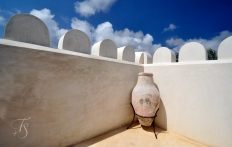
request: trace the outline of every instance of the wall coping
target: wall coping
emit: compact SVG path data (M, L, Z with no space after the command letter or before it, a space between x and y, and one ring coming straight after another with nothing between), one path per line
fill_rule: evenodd
M77 56L88 58L100 60L104 60L106 61L119 63L126 64L134 65L139 66L144 66L141 64L135 63L122 60L114 59L100 56L90 55L92 54L87 54L76 52L66 50L62 50L48 47L38 45L27 43L16 41L11 40L3 39L0 38L0 45L4 45L16 47L30 49L42 51L58 53L63 54Z
M37 50L51 52L63 54L77 56L94 59L100 60L104 60L106 61L133 65L145 67L149 66L169 66L186 65L190 65L209 64L217 64L232 63L232 60L230 59L213 60L197 61L180 62L162 63L143 64L135 63L122 60L115 59L99 56L92 55L90 54L86 54L78 52L75 52L67 50L61 50L49 47L42 46L33 44L16 41L5 39L1 39L0 37L0 45L14 46L15 47L23 48Z
M215 64L219 64L232 63L232 60L208 60L204 61L199 61L195 62L197 61L193 62L195 61L191 62L190 61L188 62L179 62L165 63L161 63L149 64L145 64L143 65L147 67L154 66L171 66L186 65L202 65Z

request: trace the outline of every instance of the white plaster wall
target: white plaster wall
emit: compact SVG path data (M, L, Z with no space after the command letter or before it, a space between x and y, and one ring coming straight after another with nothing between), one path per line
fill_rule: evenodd
M65 146L77 143L130 123L133 115L130 105L131 92L137 81L137 74L142 71L153 73L155 82L159 88L162 100L156 123L160 127L208 146L217 147L229 147L232 143L232 97L231 99L232 91L232 61L207 61L172 63L164 63L140 66L140 64L132 63L125 61L90 55L63 50L58 50L31 44L8 40L0 39L0 146ZM13 135L15 129L11 128L10 123L15 120L24 118L31 117L28 121L28 136L24 139L20 139Z
M197 42L189 42L182 46L179 52L179 54L178 58L179 62L184 62L199 61L203 61L207 60L207 52L203 45Z
M135 52L135 63L142 64L144 64L144 52Z
M162 48L158 48L154 53L153 58L153 63L167 63L176 62L176 57L175 53L171 50L165 47L160 47Z
M58 45L58 49L61 49L73 51L83 53L90 54L90 40L88 36L83 32L80 30L74 29L65 33L60 39Z
M96 43L92 46L92 50L91 54L93 55L105 57L116 59L117 59L117 48L115 44L112 40L108 39L106 39L104 40Z
M0 139L0 146L3 147L23 147L27 146L40 147L47 147L68 146L99 135L130 123L133 117L133 112L130 105L131 93L137 81L137 74L143 71L143 66L133 63L111 59L63 50L58 50L45 47L12 41L0 40ZM20 139L12 134L18 129L11 128L10 123L17 119L22 119L30 116L30 120L24 122L29 124L27 128L28 134L26 138ZM24 136L25 131L23 127L20 135Z
M24 42L45 46L50 46L50 38L48 29L44 22L38 18L32 15L28 14L17 14L13 16L12 16L8 22L5 28L5 32L4 37L6 39Z
M152 64L152 57L149 53L145 52L144 53L144 64Z
M227 38L221 42L218 48L218 60L231 60L232 58L232 36L231 36Z
M123 60L131 62L135 62L135 52L133 48L129 46L123 46L125 47L121 47L117 49L117 59L119 60Z
M204 61L206 62L178 63L144 65L144 72L150 72L154 74L154 81L159 88L162 101L156 122L157 125L169 131L188 138L205 145L215 147L230 147L232 143L232 77L232 61Z

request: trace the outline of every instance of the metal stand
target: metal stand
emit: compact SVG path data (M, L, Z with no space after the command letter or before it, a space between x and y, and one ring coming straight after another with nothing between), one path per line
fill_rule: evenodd
M127 128L128 130L130 128L134 121L135 115L136 115L143 118L153 118L153 120L152 124L154 132L156 138L157 140L157 136L155 132L155 117L157 116L157 112L160 110L158 108L157 110L154 117L147 117L141 116L135 113L134 107L133 107L132 103L130 103L133 109L134 114L133 119L131 123Z

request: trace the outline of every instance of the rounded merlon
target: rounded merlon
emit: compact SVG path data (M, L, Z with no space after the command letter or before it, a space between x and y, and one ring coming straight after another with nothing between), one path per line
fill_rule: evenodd
M10 19L7 24L5 29L5 33L4 38L7 39L22 42L34 44L44 46L50 47L50 39L49 32L47 27L42 20L32 15L28 14L17 14L10 18Z
M135 52L135 63L144 64L144 52Z
M109 39L105 39L105 40L99 42L93 45L92 49L92 53L91 54L93 55L106 57L110 58L117 59L117 48L114 42Z
M165 47L160 47L162 48L158 48L155 52L153 56L153 63L167 63L176 62L176 60L175 53L171 50Z
M181 48L179 52L179 62L194 61L203 61L207 60L207 53L204 47L204 46L199 43L195 42L189 42L191 43L187 43L183 46Z
M117 59L122 60L128 61L131 62L135 62L135 53L133 48L129 46L123 46L125 47L118 48L117 51Z
M144 64L151 64L152 62L152 57L149 53L143 52L135 52L135 63Z
M149 53L145 52L144 53L144 64L152 64L152 57Z
M65 33L60 39L58 45L58 49L70 50L71 51L83 53L88 54L90 54L90 40L88 36L83 32L79 30L75 29L74 29Z
M232 58L232 36L231 36L227 38L220 43L218 50L218 60L227 60L227 59L231 60Z

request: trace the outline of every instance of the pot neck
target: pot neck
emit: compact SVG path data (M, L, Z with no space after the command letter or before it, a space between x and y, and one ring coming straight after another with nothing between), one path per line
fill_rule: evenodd
M141 85L140 84L142 85L147 84L151 85L152 84L153 85L154 84L153 77L151 76L138 76L138 79L137 84Z

